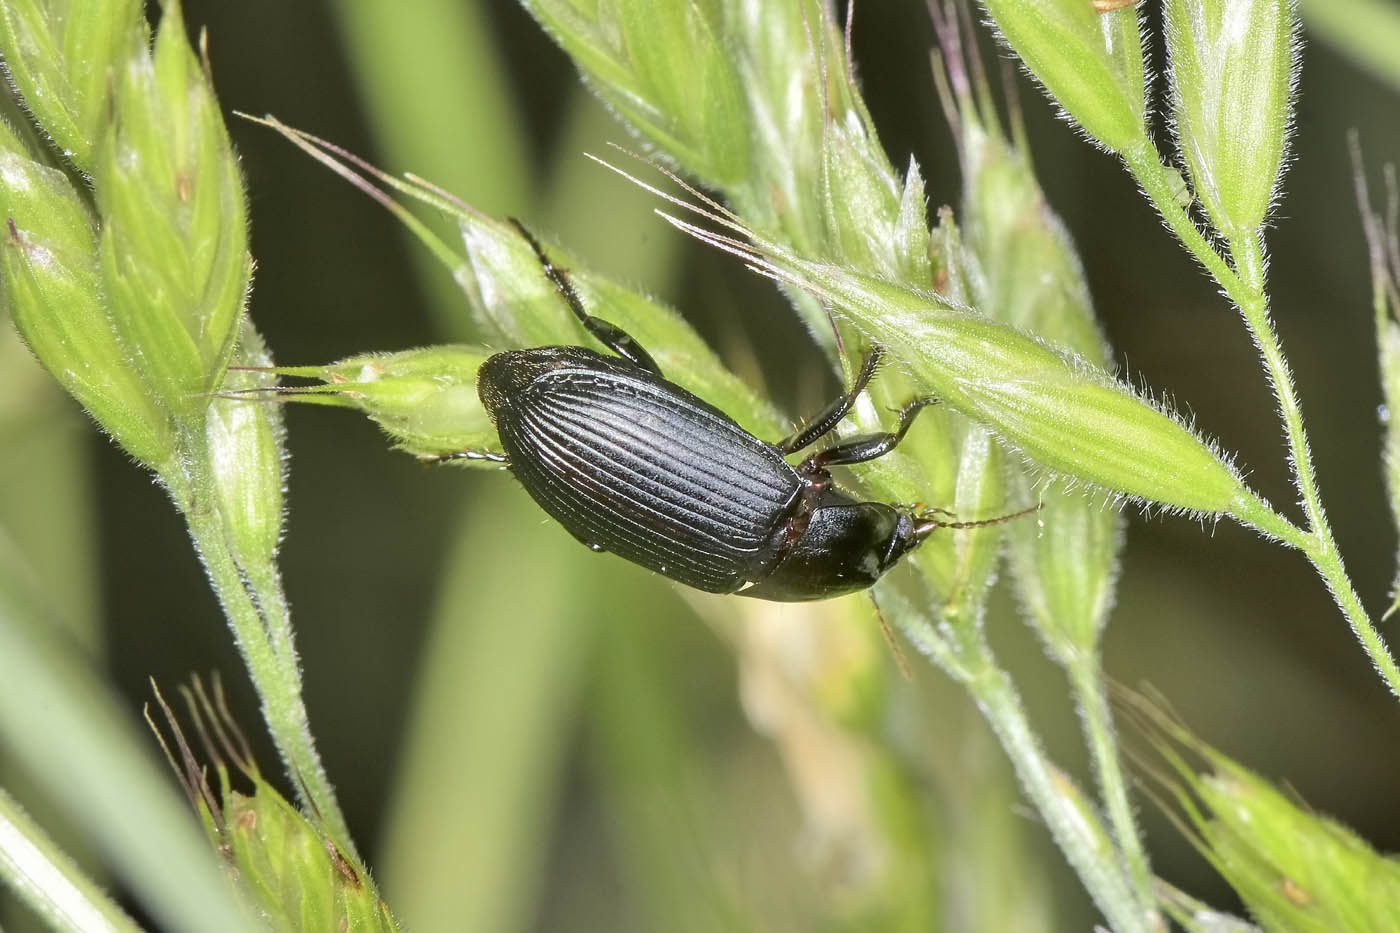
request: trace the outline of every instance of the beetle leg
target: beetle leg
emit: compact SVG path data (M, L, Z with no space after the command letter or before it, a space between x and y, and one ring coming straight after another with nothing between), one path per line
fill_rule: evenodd
M851 388L816 416L810 419L787 438L776 446L783 454L790 454L805 448L833 429L847 414L872 377L883 355L883 350L878 346L872 346L867 351Z
M781 536L772 542L774 548L770 566L776 567L784 562L804 535L816 510L821 494L831 481L830 474L820 470L804 475L801 489L785 520L780 524Z
M507 218L534 251L545 273L582 325L597 339L615 353L657 376L664 378L659 366L646 350L629 334L615 324L588 314L566 271L554 265L547 257L538 239L516 218Z
M420 462L438 464L458 460L477 460L505 464L509 463L508 457L502 453L486 450L472 450L468 449L433 455L427 455L419 457Z
M809 475L835 465L847 465L869 461L885 455L895 448L904 437L919 412L925 408L938 403L939 399L930 396L917 398L905 404L900 411L899 424L895 432L864 435L819 451L806 458L798 467L799 474Z
M629 334L618 326L598 317L586 315L581 318L583 324L593 336L615 353L660 378L665 378L659 366L647 351Z

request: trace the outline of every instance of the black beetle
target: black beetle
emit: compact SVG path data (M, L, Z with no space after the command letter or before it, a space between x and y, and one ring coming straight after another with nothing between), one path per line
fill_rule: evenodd
M540 507L594 551L608 551L700 590L782 601L818 600L868 588L938 527L967 528L1005 521L1035 509L981 521L944 521L914 508L860 500L834 485L828 467L870 461L894 449L929 398L916 399L902 407L897 431L863 436L821 449L794 467L784 457L808 447L837 427L871 378L882 355L877 347L867 353L852 387L815 418L775 446L748 433L728 415L664 378L651 356L623 329L588 314L565 272L553 265L529 230L513 221L535 252L550 279L587 330L617 356L608 356L580 346L551 346L505 351L489 357L478 372L478 393L496 427L505 453L463 451L449 456L504 462Z

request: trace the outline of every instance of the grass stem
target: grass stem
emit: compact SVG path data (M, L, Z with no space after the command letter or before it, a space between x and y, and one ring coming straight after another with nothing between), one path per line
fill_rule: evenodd
M1099 785L1099 792L1116 842L1128 869L1128 878L1144 911L1155 909L1152 872L1135 820L1119 755L1105 691L1100 657L1096 654L1080 654L1067 668L1082 722L1086 740Z
M343 852L358 857L346 822L312 737L302 691L302 681L293 641L291 620L275 567L242 567L230 544L218 510L208 505L215 500L209 481L197 474L185 478L185 487L171 492L187 520L190 534L221 603L262 704L262 711L273 739L296 784L299 796L317 822ZM191 437L191 444L203 444L202 438Z
M1127 167L1173 232L1202 264L1238 308L1261 356L1265 369L1275 393L1288 444L1294 479L1309 526L1303 537L1283 539L1303 551L1325 581L1336 602L1392 693L1400 698L1400 669L1363 607L1346 572L1321 501L1301 409L1288 365L1268 312L1263 247L1254 234L1230 244L1233 266L1212 246L1175 197L1162 172L1156 148L1145 138L1122 153ZM1264 531L1278 533L1253 522Z

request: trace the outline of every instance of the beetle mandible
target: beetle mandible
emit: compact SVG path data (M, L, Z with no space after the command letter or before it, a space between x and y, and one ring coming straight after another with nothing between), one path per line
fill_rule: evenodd
M823 599L868 588L938 528L968 528L1004 522L1040 507L980 521L944 521L930 511L858 499L835 484L828 468L873 460L889 452L902 440L918 413L937 399L917 398L901 408L897 429L835 443L792 465L784 457L808 448L838 426L874 374L882 353L877 346L868 350L851 388L783 441L772 445L743 430L730 416L666 379L652 357L624 329L589 314L565 271L552 264L537 239L520 222L511 220L539 258L545 273L585 328L615 355L605 355L580 346L550 346L504 351L489 357L479 369L478 393L497 430L505 454L466 450L448 456L504 462L536 503L572 534L595 551L606 550L696 589L782 601Z

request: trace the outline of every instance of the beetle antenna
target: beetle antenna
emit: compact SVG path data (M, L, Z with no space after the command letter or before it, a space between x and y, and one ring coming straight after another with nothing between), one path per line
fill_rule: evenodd
M926 537L938 528L967 529L1002 524L1039 511L1043 506L1043 501L1033 506L1011 513L987 519L968 521L948 521L936 519L931 516L939 511L948 514L945 510L930 510L916 515L917 524L914 533L920 538Z

